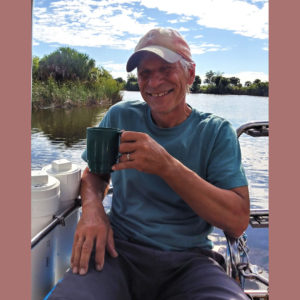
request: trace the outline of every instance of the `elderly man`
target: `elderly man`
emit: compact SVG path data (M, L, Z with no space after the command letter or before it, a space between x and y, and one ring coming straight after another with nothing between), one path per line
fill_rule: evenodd
M124 129L120 141L119 152L123 155L113 167L112 180L114 192L110 214L106 216L102 203L110 178L110 174L92 174L87 168L83 173L81 186L82 214L75 234L71 260L71 270L57 286L49 299L157 300L213 299L248 299L236 283L228 277L220 265L222 258L211 250L212 244L208 237L215 225L237 238L247 227L249 215L249 200L247 183L241 163L240 147L234 131L227 121L209 113L199 112L186 103L186 94L195 77L195 64L191 58L190 47L176 30L155 28L141 38L127 64L127 71L130 72L137 67L138 82L143 101L121 102L111 107L99 126Z

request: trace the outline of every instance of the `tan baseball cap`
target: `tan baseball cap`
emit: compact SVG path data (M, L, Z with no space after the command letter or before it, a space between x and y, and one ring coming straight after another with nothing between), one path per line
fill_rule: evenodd
M175 30L167 28L156 28L151 30L142 37L135 48L134 52L128 60L126 68L127 72L130 72L137 67L141 58L145 52L151 52L159 56L166 61L170 63L175 63L182 57L188 61L192 62L191 54L190 49L188 45L181 35Z

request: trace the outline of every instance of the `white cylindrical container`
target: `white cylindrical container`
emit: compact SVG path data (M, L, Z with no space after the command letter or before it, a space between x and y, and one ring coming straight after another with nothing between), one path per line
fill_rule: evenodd
M46 172L47 174L56 177L60 182L60 189L61 193L60 198L60 205L59 210L65 209L74 203L74 200L78 197L79 193L80 184L81 178L81 169L75 164L65 159L61 159L53 161L50 165L45 166L42 170Z
M57 179L52 176L49 176L46 172L42 171L33 170L31 173L31 237L35 236L42 229L51 222L53 215L58 212L59 207L60 187L60 183Z

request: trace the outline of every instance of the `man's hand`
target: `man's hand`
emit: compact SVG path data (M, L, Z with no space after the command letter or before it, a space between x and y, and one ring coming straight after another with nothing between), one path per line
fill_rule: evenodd
M77 226L76 232L74 238L71 261L71 265L73 273L78 273L83 276L88 270L88 266L92 250L95 242L95 266L98 271L102 270L104 264L105 248L113 258L118 256L118 255L115 249L113 236L113 232L109 223L107 216L96 215L92 217L87 216L81 218Z
M73 273L78 273L83 276L88 270L88 266L92 250L95 244L95 265L97 270L102 270L104 264L105 250L106 249L112 257L118 256L114 244L113 233L107 216L104 210L102 202L107 184L108 186L107 179L103 181L103 177L90 173L87 168L83 174L81 184L82 210L82 215L80 220L78 223L74 237L71 260L71 266Z
M119 160L119 163L115 164L112 169L116 171L124 169L133 168L139 171L157 175L162 173L162 167L165 163L169 163L172 157L169 154L165 149L148 135L144 133L138 132L128 131L124 131L121 136L120 141L119 151L122 155Z

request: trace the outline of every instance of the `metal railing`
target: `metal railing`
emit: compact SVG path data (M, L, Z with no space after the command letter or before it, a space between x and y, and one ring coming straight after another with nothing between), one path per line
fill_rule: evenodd
M32 249L46 236L52 231L54 230L56 226L60 225L65 226L65 219L81 206L81 202L80 198L78 198L74 200L74 205L66 209L60 213L56 215L53 215L52 221L32 238L31 241L31 249Z
M238 282L244 290L244 292L253 299L269 299L268 292L269 280L253 271L248 255L249 250L247 246L247 239L246 235L243 235L237 239L231 237L224 233L227 243L226 259L227 269L227 274ZM269 136L269 121L252 121L241 126L236 130L238 138L244 133L253 137ZM250 213L249 224L253 227L261 228L269 226L269 210L263 209L253 209ZM250 290L245 290L244 285L246 279L258 281L264 284L268 289Z
M236 130L237 134L238 138L239 137L244 133L245 133L248 135L255 137L265 136L269 136L269 122L267 121L252 121L241 126Z

